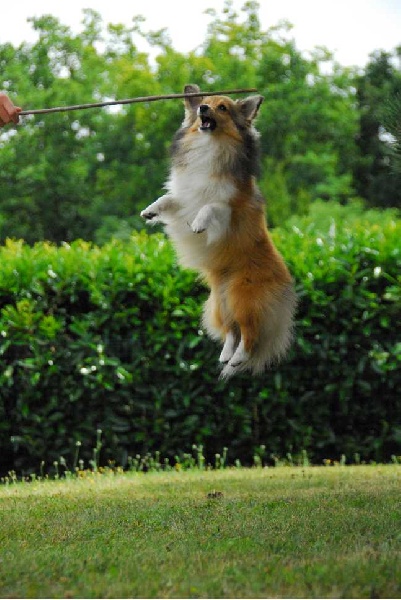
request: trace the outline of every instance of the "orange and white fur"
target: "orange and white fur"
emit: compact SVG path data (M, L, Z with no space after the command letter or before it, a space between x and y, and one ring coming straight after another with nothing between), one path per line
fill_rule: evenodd
M165 187L167 192L140 213L149 223L162 222L175 247L182 266L197 270L210 288L210 295L204 307L203 324L210 336L224 342L219 361L224 365L220 376L226 378L246 369L258 374L285 354L291 342L296 299L290 274L268 233L265 217L265 204L255 181L258 169L259 137L253 126L253 121L263 100L262 96L256 95L236 101L224 96L189 97L185 98L185 118L173 141L171 173ZM196 93L200 91L196 85L187 85L183 93Z

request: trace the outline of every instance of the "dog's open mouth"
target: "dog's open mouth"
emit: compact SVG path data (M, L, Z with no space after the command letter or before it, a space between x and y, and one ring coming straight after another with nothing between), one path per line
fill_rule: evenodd
M214 119L204 115L200 115L201 123L200 130L205 131L207 130L212 131L216 128L216 122Z

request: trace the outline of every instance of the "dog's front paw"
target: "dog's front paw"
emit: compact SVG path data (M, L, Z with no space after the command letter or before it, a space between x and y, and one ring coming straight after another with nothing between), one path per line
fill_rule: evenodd
M153 206L150 206L140 212L140 216L149 222L152 221L156 221L160 215L160 213L155 209L151 207Z
M193 233L199 234L205 232L207 228L207 223L204 218L199 218L199 216L194 219L194 220L190 226Z

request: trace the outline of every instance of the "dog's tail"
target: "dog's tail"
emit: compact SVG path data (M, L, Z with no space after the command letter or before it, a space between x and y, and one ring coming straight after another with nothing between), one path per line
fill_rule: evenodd
M258 374L271 366L281 361L288 352L292 342L294 334L294 316L297 304L297 300L293 284L291 283L282 288L279 294L276 293L270 302L266 303L258 337L250 356L248 366L245 362L244 368L251 370L254 374Z

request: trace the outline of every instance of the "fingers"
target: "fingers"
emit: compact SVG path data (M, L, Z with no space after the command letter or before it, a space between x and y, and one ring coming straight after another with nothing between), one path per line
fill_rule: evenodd
M19 122L19 113L23 110L19 107L16 107L8 97L5 93L0 93L0 128L8 123L12 122L16 124Z
M20 107L15 107L15 112L13 113L12 118L13 122L16 124L18 123L20 118L19 115L19 114L22 110L22 108Z

